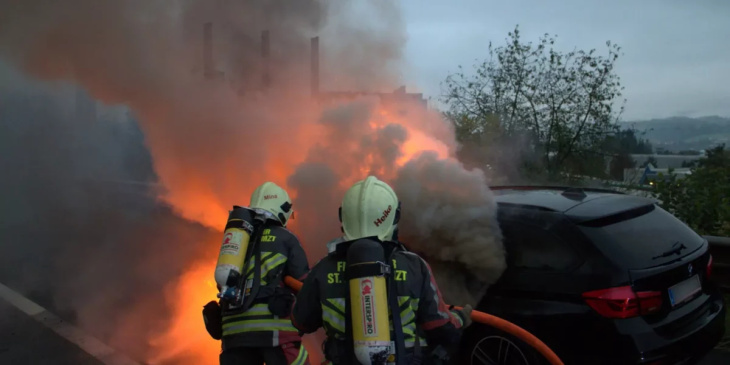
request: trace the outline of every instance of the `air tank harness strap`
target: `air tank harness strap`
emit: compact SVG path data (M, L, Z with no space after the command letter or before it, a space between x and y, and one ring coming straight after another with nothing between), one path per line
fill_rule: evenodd
M391 268L390 266L384 263L380 262L376 262L374 263L364 263L355 265L348 267L345 273L346 279L349 280L353 278L358 278L372 276L390 276Z
M390 270L390 266L388 266L388 271L386 275L389 306L391 309L391 314L394 331L395 353L396 360L395 362L397 365L406 364L405 340L401 318L400 307L394 277ZM393 262L392 253L387 262Z
M261 278L261 249L260 240L263 230L263 225L259 220L255 221L254 236L252 240L252 248L250 257L254 257L253 287L251 288L251 292L245 295L241 308L246 311L250 308L257 296L259 291ZM242 282L238 285L242 285L242 289L245 293L246 287L246 279L247 275L242 275L241 278Z

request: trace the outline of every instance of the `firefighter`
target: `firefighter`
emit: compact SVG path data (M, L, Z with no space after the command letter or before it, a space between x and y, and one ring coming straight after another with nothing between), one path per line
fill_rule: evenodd
M373 176L354 184L345 194L340 210L343 238L330 253L318 262L307 275L295 301L291 316L292 322L301 333L311 333L323 326L327 337L324 344L324 355L331 364L357 364L356 356L357 347L353 343L352 327L353 319L349 309L353 302L345 272L348 248L362 239L376 240L382 247L387 262L392 263L389 276L392 286L387 295L389 302L387 307L400 309L389 318L391 329L389 356L388 363L407 364L422 363L448 363L451 354L455 352L463 329L470 324L471 307L467 305L462 311L453 311L444 303L429 266L421 257L405 250L403 245L393 239L400 214L400 205L395 193L389 185ZM417 333L425 334L422 339ZM400 327L394 324L400 322Z
M219 357L220 365L261 364L274 365L297 364L309 364L308 355L301 341L301 336L291 323L290 313L294 298L294 293L283 284L283 278L288 275L301 280L309 270L306 254L297 237L290 231L285 228L292 213L292 203L287 192L273 182L266 182L258 187L252 195L249 207L265 219L263 225L257 227L248 249L250 253L245 265L245 292L249 301L240 306L234 306L223 300L219 303L212 301L204 308L204 317L208 331L214 339L222 339L222 351ZM259 275L255 275L256 267L260 268Z

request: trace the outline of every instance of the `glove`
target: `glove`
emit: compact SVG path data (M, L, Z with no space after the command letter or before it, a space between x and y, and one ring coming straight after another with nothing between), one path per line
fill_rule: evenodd
M206 330L212 338L216 340L220 340L222 336L222 313L221 308L216 301L210 301L202 308L204 308L202 312Z
M466 328L472 324L471 314L473 309L471 305L467 304L461 310L455 311L461 318L463 323L462 325L462 329Z

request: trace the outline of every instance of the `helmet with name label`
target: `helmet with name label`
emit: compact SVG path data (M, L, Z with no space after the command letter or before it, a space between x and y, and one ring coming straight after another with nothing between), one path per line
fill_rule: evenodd
M400 217L400 205L396 194L389 185L373 176L369 176L365 179L357 182L345 193L339 213L345 240L349 241L366 237L376 237L382 241L388 241L393 239L394 229Z
M292 202L288 194L283 188L272 182L266 182L256 188L251 197L249 207L255 209L260 209L270 213L285 227L292 213Z

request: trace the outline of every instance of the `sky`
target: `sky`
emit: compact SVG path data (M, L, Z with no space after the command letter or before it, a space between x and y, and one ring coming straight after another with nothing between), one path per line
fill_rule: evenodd
M593 48L607 55L606 40L619 44L623 52L615 67L624 88L623 97L627 99L622 120L629 121L676 116L696 117L710 115L730 116L730 0L617 0L607 1L585 0L400 0L408 34L405 56L408 65L401 76L410 92L423 92L426 97L438 98L442 90L440 84L461 65L469 72L478 61L488 58L488 42L503 45L508 32L519 24L523 40L537 42L540 36L546 33L557 35L556 47L564 52L575 48L588 50Z

